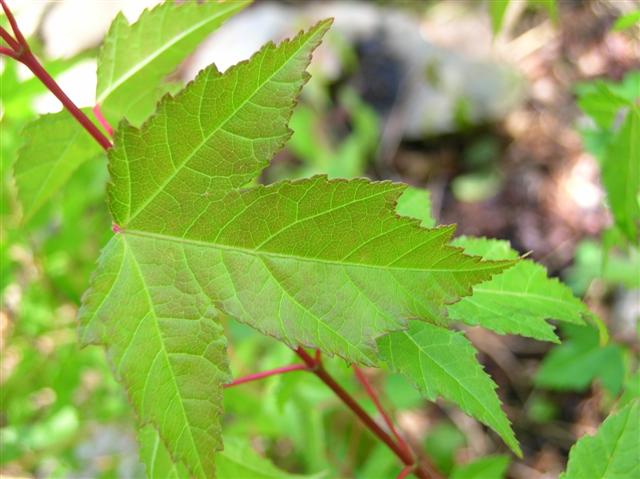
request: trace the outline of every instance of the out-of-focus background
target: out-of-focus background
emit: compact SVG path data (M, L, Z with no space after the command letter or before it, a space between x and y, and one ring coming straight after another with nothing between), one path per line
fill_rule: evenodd
M458 223L457 233L508 239L519 252L528 253L569 285L607 324L612 338L604 345L596 328L563 328L561 346L471 328L468 332L487 371L493 376L524 452L522 461L510 455L497 437L447 402L427 403L400 376L370 374L410 441L428 452L442 472L449 474L462 464L487 454L506 454L505 465L511 478L552 478L564 469L569 447L585 432L594 432L618 395L626 392L638 351L637 321L640 314L640 257L634 247L613 247L611 220L600 178L600 164L608 133L597 122L598 104L584 100L602 80L622 95L640 96L640 26L619 21L640 8L638 1L511 0L500 25L492 24L490 1L380 1L258 1L216 32L171 77L185 83L212 61L221 71L248 57L268 40L281 40L321 18L335 17L335 25L313 59L311 80L291 121L294 136L265 172L263 182L327 172L330 176L399 180L430 191L432 212L440 224ZM0 363L0 473L3 477L136 478L141 476L129 404L109 371L102 350L77 346L75 314L99 251L111 232L104 198L106 167L100 162L85 164L64 190L26 226L22 224L11 172L24 125L38 114L60 110L60 105L24 68L4 59L0 60L2 185ZM392 478L398 467L394 456L376 442L313 376L297 373L227 390L225 433L241 438L284 469L301 474L326 473L325 477ZM116 12L123 11L130 21L156 2L139 0L70 0L56 1L8 0L36 52L72 99L84 107L95 102L95 59L98 46ZM275 367L293 359L289 349L229 320L231 366L235 376ZM366 401L345 365L329 360L329 368L358 398Z

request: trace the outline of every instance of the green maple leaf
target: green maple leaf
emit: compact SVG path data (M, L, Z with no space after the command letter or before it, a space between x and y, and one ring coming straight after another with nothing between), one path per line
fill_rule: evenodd
M141 129L122 122L109 155L110 182L108 195L117 233L104 250L92 286L84 298L80 314L83 342L105 344L117 375L125 384L142 425L152 424L175 461L184 464L195 477L211 477L214 472L212 452L220 449L221 386L228 378L219 312L232 316L292 346L313 346L355 362L371 364L375 361L375 338L388 331L402 328L410 318L441 322L445 305L470 292L471 285L484 280L513 262L486 262L447 245L454 228L422 229L414 219L398 217L393 208L406 186L389 182L330 180L323 176L265 186L249 186L291 134L286 126L297 96L308 76L305 72L312 52L330 25L328 20L276 47L270 43L253 57L222 74L210 66L176 97L166 97Z
M220 479L241 479L245 478L258 479L320 479L324 474L307 475L303 476L288 473L276 467L267 459L259 455L244 441L235 437L225 437L225 450L216 455L217 466L216 477ZM160 437L157 430L148 424L138 432L138 438L141 444L140 455L146 467L146 476L150 479L177 479L188 478L190 475L188 470L183 464L175 462L165 444Z
M118 122L123 116L135 124L140 124L154 111L157 100L166 92L176 90L175 83L163 83L163 79L170 73L213 31L232 15L248 5L250 1L238 0L225 3L216 2L180 4L170 1L143 12L138 21L130 25L121 13L114 19L99 55L97 78L97 103L101 105L101 111L110 122ZM95 141L67 111L42 116L27 126L23 133L25 140L24 145L19 152L15 167L15 178L26 221L65 184L82 163L99 157L103 153Z
M479 325L502 334L517 334L542 340L559 342L552 326L545 321L553 319L576 324L583 324L583 317L590 314L586 306L574 296L570 289L555 278L549 278L544 267L529 260L521 260L516 265L485 282L474 286L472 295L448 307L448 313L451 319L458 320L471 325ZM467 253L479 255L486 259L517 259L518 253L510 248L508 242L481 238L460 237L456 239L453 243L464 248Z
M25 140L18 153L14 171L16 184L18 188L18 196L22 205L25 221L27 221L68 181L71 176L84 162L101 157L104 153L101 148L66 110L57 113L42 116L29 124L22 133Z
M585 391L595 379L599 379L604 387L614 396L618 394L623 385L625 372L625 358L624 349L616 343L604 345L600 344L600 336L597 328L589 327L566 326L562 329L566 336L562 344L554 348L545 356L535 377L535 386L557 390L564 390Z
M517 334L542 340L559 342L552 326L545 321L551 319L576 324L584 324L583 318L591 314L586 305L576 298L568 287L555 278L549 278L544 267L530 260L520 260L512 267L494 276L485 282L473 286L473 293L447 308L449 319L458 320L470 325L478 325L495 331L502 334ZM482 238L461 237L454 239L453 244L463 248L467 253L481 256L487 260L517 260L519 255L515 250L511 249L507 241ZM404 193L399 202L397 209L398 213L420 219L422 226L430 226L436 223L430 212L430 207L426 193L412 187Z
M609 416L603 423L594 436L585 435L571 448L566 472L561 475L560 479L580 479L584 478L597 479L628 479L637 478L640 474L640 463L638 459L640 455L640 401L636 400L626 406L618 412Z
M165 93L172 88L171 84L163 84L162 80L169 74L212 32L231 16L248 5L249 0L235 0L224 2L188 2L184 4L168 1L150 10L145 10L132 26L121 13L113 21L103 43L98 60L96 101L109 122L116 123L124 116L133 124L140 124L154 111L157 100Z
M500 401L495 390L497 386L485 372L476 359L476 351L462 333L427 323L411 322L407 330L390 333L378 340L380 355L391 369L404 375L412 381L426 398L433 401L440 395L449 400L454 402L464 411L496 431L510 448L518 455L522 454L509 422L500 405Z
M396 208L396 212L400 215L415 218L419 220L421 225L428 228L434 227L437 223L431 214L431 201L429 191L413 187L408 187L399 199Z
M607 196L616 225L620 228L631 241L638 242L638 223L640 219L640 206L639 202L640 184L640 108L632 105L622 126L613 139L606 152L602 168L602 180L607 191Z
M141 459L145 466L146 477L150 479L178 479L190 477L189 471L183 462L177 462L170 452L165 442L162 440L158 431L152 424L148 424L143 427L138 429L137 433L140 446L139 453Z
M495 455L491 456L485 456L478 459L471 463L456 467L450 477L450 479L503 479L506 475L509 464L509 457L502 455Z
M492 29L494 36L500 32L502 28L505 14L510 2L507 0L493 0L488 4L490 19L491 19Z

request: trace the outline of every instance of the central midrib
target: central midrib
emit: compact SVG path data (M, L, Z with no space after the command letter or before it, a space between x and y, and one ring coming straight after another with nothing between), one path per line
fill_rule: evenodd
M335 266L345 266L360 267L370 269L375 269L405 271L421 272L425 273L434 272L456 273L467 272L477 272L485 270L496 269L498 265L495 263L489 264L484 267L447 269L443 268L415 268L381 265L366 263L359 263L351 261L339 261L322 258L315 258L269 251L259 250L219 243L212 243L200 240L190 239L162 234L149 232L138 230L123 230L118 234L162 241L177 244L229 251L252 256L268 257L300 261L305 262L328 264ZM509 265L505 263L505 268Z
M177 167L147 200L132 213L128 215L127 222L133 221L139 213L145 209L175 177L178 173L210 139L230 121L262 88L272 80L274 76L284 69L290 62L307 44L311 37L305 41L302 41L294 54L290 55L288 59L263 82L249 95L245 98L239 106L232 110L228 117L218 125L207 135L203 139L193 150Z

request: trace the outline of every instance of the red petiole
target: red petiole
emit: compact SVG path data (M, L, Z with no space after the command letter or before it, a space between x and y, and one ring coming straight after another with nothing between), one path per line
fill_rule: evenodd
M308 370L307 366L303 364L294 364L290 365L281 367L270 370L252 374L239 378L229 383L224 385L225 388L230 388L242 384L253 381L266 378L271 376L278 375L290 372L304 370Z
M61 102L64 106L99 144L107 151L112 145L109 140L96 126L73 102L64 92L55 81L43 67L32 53L28 44L21 32L13 15L4 0L0 0L1 5L13 30L14 38L4 29L0 35L10 48L1 47L0 54L8 56L20 62L30 69L33 73Z

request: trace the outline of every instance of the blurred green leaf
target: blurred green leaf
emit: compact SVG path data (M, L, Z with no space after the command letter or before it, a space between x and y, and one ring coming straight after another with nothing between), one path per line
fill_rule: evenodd
M302 167L292 172L289 177L297 178L322 173L331 178L351 178L363 175L367 162L378 144L380 127L376 113L373 109L361 100L355 92L349 89L343 89L339 95L340 105L349 113L352 129L342 141L334 140L322 120L321 113L309 106L304 104L297 107L292 116L290 126L294 133L288 143L287 148L297 156L302 159L304 163Z
M509 4L509 0L489 0L489 12L491 20L493 34L496 35L501 31L503 23L505 13Z
M567 333L567 338L561 345L557 346L545 357L535 378L535 385L548 389L584 391L595 379L599 379L604 387L612 394L616 395L620 392L624 379L625 371L624 352L620 345L612 344L604 346L600 345L598 329L589 326L583 327L564 325L563 330Z
M403 193L398 200L396 208L396 212L400 215L415 218L421 221L421 226L428 228L436 226L436 222L431 213L431 204L429 191L413 187L408 187Z
M500 190L502 183L502 178L496 171L485 171L484 172L470 173L457 176L452 182L451 187L455 196L459 201L472 203L484 201L496 195Z
M636 25L640 22L640 9L632 12L625 14L617 18L612 28L613 31L622 31L630 28Z
M386 445L378 443L367 455L363 463L358 469L355 475L355 479L369 479L377 477L391 477L398 472L398 458L390 451Z
M0 443L2 443L2 452L0 456L0 464L5 464L27 454L36 454L50 447L63 444L73 436L79 430L79 420L77 410L70 406L65 406L57 412L32 426L12 426L0 428Z
M640 108L632 107L628 113L622 126L613 139L606 153L602 168L602 180L607 191L607 197L616 223L631 241L636 242L638 238L638 223L640 219L640 206L638 202L638 195L640 191Z
M503 455L496 455L492 456L487 456L483 457L463 466L456 466L449 479L500 479L504 478L510 461L508 457Z
M325 474L306 475L305 476L288 473L274 466L270 461L256 453L250 446L240 439L225 436L225 447L224 451L218 454L217 467L217 477L220 479L243 479L241 478L262 479L279 478L283 479L322 478Z
M449 474L454 467L456 451L466 444L466 437L455 426L448 422L441 422L431 429L424 443L425 449L430 458L433 460L438 470L445 474Z
M640 398L640 370L636 366L636 371L632 373L629 373L627 378L625 379L624 390L617 404L620 409L635 400Z
M559 479L634 479L640 475L640 424L640 401L636 400L616 413L610 415L600 427L594 436L584 435L571 449L566 472L561 475Z
M556 0L528 0L529 5L541 8L545 10L551 21L555 24L557 24L559 19L558 10L558 6Z
M550 422L557 417L558 411L558 407L554 401L542 395L535 395L529 399L526 412L529 419L534 422L542 424Z
M573 290L575 294L581 295L585 293L590 284L594 279L601 278L608 284L614 286L620 285L629 288L640 288L640 275L637 274L640 269L640 254L636 248L632 246L623 251L614 250L606 256L601 245L593 241L583 240L577 247L574 263L566 272L566 282Z
M18 152L18 157L15 166L15 177L18 188L19 197L23 206L25 221L29 220L35 212L61 188L82 163L99 158L104 154L100 146L77 122L66 110L55 114L42 116L27 126L23 132L24 144Z

